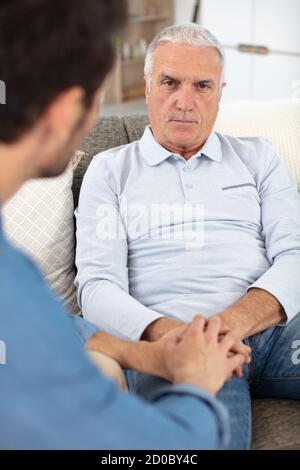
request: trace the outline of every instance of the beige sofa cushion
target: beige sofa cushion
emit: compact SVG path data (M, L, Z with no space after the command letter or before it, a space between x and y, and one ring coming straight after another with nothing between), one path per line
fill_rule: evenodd
M62 300L70 311L76 314L79 310L76 300L76 290L74 284L75 273L74 262L75 241L74 226L74 210L72 190L73 170L84 152L76 152L72 162L61 176L54 178L43 178L26 182L13 198L6 203L3 208L3 215L4 227L9 239L28 254L36 261L51 287Z
M289 101L285 100L278 101L238 101L230 103L221 104L218 118L214 129L224 134L228 134L234 136L257 136L268 140L274 144L291 170L295 177L299 188L300 186L300 100Z

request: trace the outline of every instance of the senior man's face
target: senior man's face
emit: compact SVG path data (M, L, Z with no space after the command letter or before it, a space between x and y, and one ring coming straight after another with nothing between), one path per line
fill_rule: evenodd
M146 84L146 94L149 118L154 136L161 145L174 153L178 153L188 159L202 146L211 132L217 116L222 87L222 63L218 51L211 47L198 47L182 44L163 43L159 45L153 54L151 82Z

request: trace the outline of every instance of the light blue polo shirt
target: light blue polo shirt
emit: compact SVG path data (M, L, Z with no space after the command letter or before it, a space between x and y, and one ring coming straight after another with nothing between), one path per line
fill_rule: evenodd
M292 319L300 310L300 202L294 179L273 144L258 138L236 138L216 133L211 134L202 148L187 161L164 148L155 139L149 126L141 139L130 144L109 150L96 156L91 163L84 178L77 212L77 274L78 298L85 317L105 331L127 338L138 339L148 324L162 316L189 321L199 312L208 317L220 312L235 302L252 287L262 288L274 295L283 306L288 320Z

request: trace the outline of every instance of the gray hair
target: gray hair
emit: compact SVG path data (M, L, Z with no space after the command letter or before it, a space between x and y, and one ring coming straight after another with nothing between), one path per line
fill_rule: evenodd
M222 64L222 80L224 76L225 60L225 53L223 47L214 35L209 31L197 24L193 23L184 23L186 24L173 25L166 28L158 34L148 46L145 62L144 73L145 77L151 81L152 63L153 53L159 45L163 43L186 44L197 47L203 47L203 46L216 48L220 56Z

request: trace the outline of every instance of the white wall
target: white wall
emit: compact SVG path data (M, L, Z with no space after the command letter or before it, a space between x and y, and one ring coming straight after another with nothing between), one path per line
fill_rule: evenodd
M239 99L287 99L293 97L295 84L300 82L300 0L202 0L201 24L213 32L224 46L227 58L226 79L228 85L223 92L223 100L228 101ZM175 19L177 23L191 21L195 3L194 0L175 0ZM237 48L238 44L250 44L269 47L270 54L262 55L239 52Z
M177 23L190 22L192 19L195 2L194 0L174 0L175 16L175 22Z

